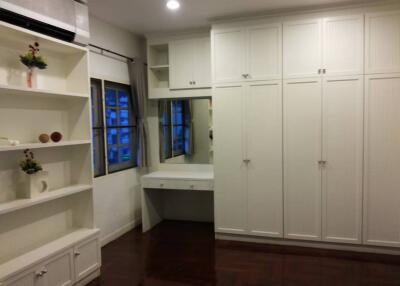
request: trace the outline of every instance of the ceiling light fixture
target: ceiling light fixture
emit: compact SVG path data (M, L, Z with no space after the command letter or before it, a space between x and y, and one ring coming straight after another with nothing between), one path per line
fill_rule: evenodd
M176 10L180 8L180 3L176 0L168 0L166 5L168 9L172 10Z

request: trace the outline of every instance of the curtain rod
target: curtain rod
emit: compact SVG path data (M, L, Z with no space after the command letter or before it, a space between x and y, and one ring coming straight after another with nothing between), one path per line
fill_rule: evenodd
M101 47L93 44L89 44L89 46L100 50L101 52L105 52L113 54L126 59L130 61L134 62L136 61L132 58L121 54Z

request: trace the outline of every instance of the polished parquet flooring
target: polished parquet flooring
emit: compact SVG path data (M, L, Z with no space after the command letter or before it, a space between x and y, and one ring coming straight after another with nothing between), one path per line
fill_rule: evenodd
M148 233L142 234L140 228L133 230L102 249L103 260L102 273L101 277L88 285L93 286L185 286L194 285L209 286L213 285L220 286L390 286L394 285L400 286L400 257L323 250L295 247L275 246L259 244L221 241L214 241L213 224L200 223L164 221Z

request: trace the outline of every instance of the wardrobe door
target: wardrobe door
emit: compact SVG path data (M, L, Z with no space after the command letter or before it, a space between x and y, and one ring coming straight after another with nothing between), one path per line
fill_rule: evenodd
M400 72L400 11L391 11L387 12L383 12L367 14L366 17L366 34L365 39L366 55L365 59L366 65L366 74L383 73L389 73Z
M323 239L327 241L346 243L361 243L362 193L363 136L363 76L348 76L344 77L334 77L323 79L323 149L322 187Z
M306 80L295 80L285 81L284 86L284 183L285 237L294 239L317 240L321 240L321 171L319 163L321 159L321 82L319 78L313 78Z
M245 62L246 54L245 31L241 29L231 29L233 30L220 31L216 31L213 33L212 46L212 58L213 82L216 83L237 82L245 79Z
M193 67L194 65L193 60L194 48L194 44L192 39L187 39L183 40L177 40L170 43L170 89L177 89L192 88L193 76Z
M282 88L281 81L265 82L249 83L245 96L246 102L246 126L245 131L246 143L246 150L245 157L250 160L247 165L248 173L248 218L249 230L251 234L264 236L279 237L283 237L283 197L282 174Z
M249 80L259 80L282 79L282 25L280 24L274 24L251 27L248 30L248 46L247 67Z
M375 75L366 77L366 92L365 153L364 192L364 222L363 227L364 233L363 237L364 243L373 245L386 246L400 246L400 190L399 192L400 180L399 170L400 162L400 134L399 130L400 116L400 74L393 74L391 75Z
M319 71L322 67L322 22L318 19L313 20L307 20L283 23L283 58L284 70L283 75L285 79L309 77L314 77L319 75Z
M239 85L221 86L214 87L213 100L214 147L214 173L215 177L214 186L215 222L216 232L235 233L245 233L247 226L247 206L246 183L246 164L244 161L244 137L243 132L244 86Z
M211 45L209 36L204 38L201 38L193 40L194 46L194 56L193 63L194 61L193 70L193 82L194 80L193 88L200 88L211 87Z
M352 16L344 16L324 19L323 24L323 67L326 75L332 76L333 75L362 75L364 71L364 19L363 15L356 15Z

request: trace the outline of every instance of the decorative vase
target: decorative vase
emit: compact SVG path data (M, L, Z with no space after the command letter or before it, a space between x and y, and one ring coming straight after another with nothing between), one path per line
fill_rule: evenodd
M21 172L22 179L21 180L22 183L17 194L18 199L19 198L33 198L43 194L49 191L49 186L48 181L49 173L46 171L40 171L38 172L30 175L23 172Z
M28 88L32 88L36 87L36 73L35 68L28 68L27 73L27 84Z

